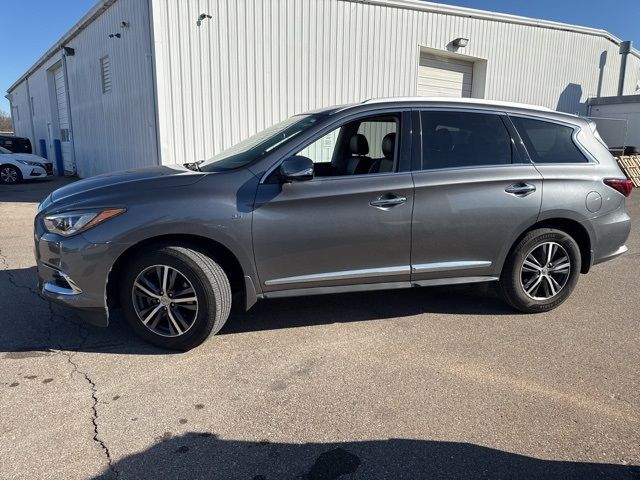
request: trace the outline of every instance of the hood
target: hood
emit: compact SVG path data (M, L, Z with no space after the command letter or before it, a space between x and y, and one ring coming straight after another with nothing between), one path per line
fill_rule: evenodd
M152 189L178 187L192 184L203 178L205 174L191 170L179 165L167 165L161 166L135 169L99 175L72 183L54 191L51 195L51 200L56 203L81 196L85 198L85 194L98 195L107 189L112 190L122 188L129 190L133 188L137 189L154 188Z
M44 158L37 155L25 153L10 153L12 154L5 154L16 160L22 160L36 162L44 164L45 163L51 163L50 161Z

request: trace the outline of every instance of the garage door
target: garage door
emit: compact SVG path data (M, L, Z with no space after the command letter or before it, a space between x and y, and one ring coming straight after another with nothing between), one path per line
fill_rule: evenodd
M418 79L417 92L419 96L442 97L471 97L473 69L473 63L457 59L433 55L423 52L421 52L418 73Z
M55 90L58 118L59 132L58 137L61 142L63 162L65 172L70 173L75 173L72 151L70 124L67 100L67 93L63 68L60 65L54 72Z

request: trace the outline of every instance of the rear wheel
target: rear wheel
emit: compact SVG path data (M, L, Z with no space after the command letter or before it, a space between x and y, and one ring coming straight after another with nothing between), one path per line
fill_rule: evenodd
M20 183L23 178L21 173L19 169L14 166L10 165L2 165L0 168L0 182L6 184L11 184Z
M180 350L188 350L202 343L209 335L217 333L227 320L231 306L231 291L228 279L221 267L212 259L199 251L187 248L174 246L165 246L137 256L126 272L121 287L120 296L125 316L136 333L149 342L165 348Z
M504 266L500 281L501 292L506 301L516 309L529 313L549 311L557 307L569 297L576 285L581 268L581 259L579 247L573 238L563 231L548 228L532 230L522 238L511 252Z

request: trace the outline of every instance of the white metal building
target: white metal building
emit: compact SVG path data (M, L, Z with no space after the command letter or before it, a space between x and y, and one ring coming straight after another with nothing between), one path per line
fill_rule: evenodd
M586 114L587 98L635 93L640 81L640 53L606 31L528 18L410 0L102 0L9 88L16 135L30 137L38 152L41 138L50 150L54 139L61 139L65 169L82 177L125 168L192 161L209 157L249 135L291 115L320 107L388 96L463 96L537 104L567 112Z

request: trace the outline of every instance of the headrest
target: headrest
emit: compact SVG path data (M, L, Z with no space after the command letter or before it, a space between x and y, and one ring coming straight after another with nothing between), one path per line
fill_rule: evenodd
M396 133L392 132L387 134L383 139L381 148L385 158L393 158L395 149L395 143Z
M365 136L361 134L356 134L351 137L349 147L350 145L350 152L355 155L367 155L369 152L369 147L368 142Z

